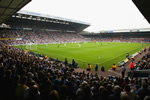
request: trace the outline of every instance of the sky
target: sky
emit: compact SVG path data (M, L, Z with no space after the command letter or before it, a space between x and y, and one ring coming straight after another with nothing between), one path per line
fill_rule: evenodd
M131 0L33 0L24 7L21 10L31 11L34 12L56 16L66 18L77 20L85 22L90 23L90 26L83 31L96 32L97 32L105 30L112 30L129 29L146 28L150 28L150 24L148 22L140 12L138 9Z

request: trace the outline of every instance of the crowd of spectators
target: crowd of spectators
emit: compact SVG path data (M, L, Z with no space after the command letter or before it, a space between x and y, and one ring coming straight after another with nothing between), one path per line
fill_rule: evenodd
M148 79L134 78L130 77L130 78L126 77L124 78L112 76L105 77L95 74L91 74L83 72L75 72L73 67L71 67L63 62L60 62L56 60L52 59L41 58L29 52L10 46L10 45L14 45L32 43L42 44L43 43L51 43L74 42L81 42L88 41L83 38L77 34L73 33L53 32L44 31L10 30L1 30L0 38L4 38L7 40L0 41L0 100L150 100L150 76ZM150 54L148 53L139 61L133 67L138 70L146 69L150 69L150 61L149 63ZM125 42L136 42L140 43L145 40L145 42L149 41L149 39L144 39L144 40L138 39L106 38L96 40L96 41ZM21 38L21 40L16 40L16 38ZM8 40L6 39L11 38Z
M148 53L144 55L141 60L137 61L134 66L135 71L136 70L149 69L150 69L150 53Z
M66 65L62 62L58 62L55 60L48 60L44 58L42 59L23 50L15 48L10 46L6 46L4 42L0 42L0 99L3 100L149 100L150 96L150 77L147 79L141 80L143 79L137 78L123 78L112 76L105 77L101 76L100 78L97 74L91 74L83 72L74 72L73 68L69 67L66 63Z
M56 60L41 58L26 51L10 46L8 45L15 45L33 43L41 44L46 43L51 43L74 42L83 42L88 40L75 33L53 32L48 31L32 30L0 30L0 38L4 38L6 39L0 42L0 100L150 100L150 77L146 79L127 77L124 78L112 76L105 77L101 76L100 77L96 74L91 74L83 72L75 72L73 68L63 62L59 62ZM26 27L34 29L38 28L41 29L51 29L55 28L55 26L48 24L44 22L33 21L29 20L15 19L7 24L14 24L12 27L18 28L17 27L24 28ZM97 40L96 39L92 39L97 41L116 42L139 42L137 43L145 42L149 42L150 40L149 38L144 39L136 38L101 38ZM137 62L135 66L136 69L145 69L150 68L150 64L149 60L150 54L146 54L142 59L142 60ZM19 23L14 23L17 21ZM59 27L61 30L61 26Z
M33 30L0 30L1 34L0 33L0 38L5 38L7 39L2 42L4 42L11 45L27 44L32 43L40 44L47 43L56 43L73 42L78 42L93 41L110 42L124 42L145 43L149 43L150 39L148 38L141 38L143 39L139 38L106 38L94 39L90 40L92 39L86 39L79 35L80 34L72 33L61 32L49 31Z
M138 43L149 43L150 42L150 38L115 38L107 37L109 38L105 38L93 39L93 40L107 42L125 42Z
M11 45L25 44L32 43L40 44L47 43L57 43L72 42L80 42L87 41L84 38L79 35L75 33L71 33L57 32L41 31L37 31L21 30L0 30L1 33L0 38L6 38L6 40L4 42Z

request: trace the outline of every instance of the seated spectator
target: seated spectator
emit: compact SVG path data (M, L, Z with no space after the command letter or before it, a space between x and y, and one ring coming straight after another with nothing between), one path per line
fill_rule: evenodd
M139 51L138 54L141 55L141 51Z
M67 66L68 62L67 58L65 58L65 66Z
M57 90L52 90L49 95L48 98L48 100L59 100L59 94Z
M83 89L83 95L76 98L78 99L75 100L95 100L92 98L93 94L90 88L90 85L85 85Z
M47 100L47 98L51 100L80 100L84 99L89 100L124 100L128 99L129 100L133 97L131 96L136 96L137 100L149 99L145 97L147 96L145 95L150 95L150 92L148 88L148 85L150 85L150 78L144 80L145 83L142 82L142 86L141 88L141 83L142 79L134 78L130 78L126 77L125 79L121 78L122 77L111 76L108 78L103 76L99 77L98 74L93 74L92 72L86 73L85 71L81 72L76 72L71 69L68 65L65 67L64 63L55 59L47 60L39 59L39 57L36 57L33 52L24 52L24 50L22 50L15 48L11 46L5 46L3 42L0 41L0 50L1 48L0 55L0 85L0 99L5 100L9 100L4 98L2 93L6 94L8 96L12 97L11 95L17 96L16 100L24 100L22 99L31 100ZM141 70L142 69L146 66L150 67L149 60L150 55L145 55L145 57L135 66L139 66ZM134 91L134 93L137 89L137 94L129 95L132 93L132 89L136 89ZM100 71L104 71L104 67L102 66ZM120 95L121 89L124 94L126 95L121 94ZM55 35L61 37L61 35L59 34ZM38 35L42 37L43 35L39 34ZM67 36L69 34L62 34ZM89 66L89 67L91 71L91 66ZM43 40L41 43L44 42ZM36 33L35 31L34 34ZM39 33L41 32L36 32ZM21 81L20 79L21 76Z
M120 100L130 100L130 97L126 94L122 94L120 98ZM134 100L134 99L133 98L133 100Z
M28 100L42 100L40 96L40 93L38 89L37 85L33 85L29 90L29 95L27 99Z
M132 93L129 85L126 85L124 89L124 92L121 92L121 97L126 94L128 97L131 97L127 99L129 100L135 100L135 96L134 98L135 94Z
M134 57L132 55L130 58L131 61L134 61Z
M150 96L145 96L144 100L150 100Z
M120 100L120 96L121 90L120 86L116 85L114 88L114 94L110 94L109 96L109 100Z
M137 90L136 95L137 99L135 100L144 100L145 95L146 96L150 96L150 90L148 89L148 85L143 79L142 83L142 87L141 88Z
M116 71L114 70L116 70L116 65L114 63L112 66L112 70Z
M29 87L26 85L27 81L27 77L25 76L21 78L20 83L20 85L19 83L16 89L16 94L17 100L23 100L27 98L28 96L29 91Z

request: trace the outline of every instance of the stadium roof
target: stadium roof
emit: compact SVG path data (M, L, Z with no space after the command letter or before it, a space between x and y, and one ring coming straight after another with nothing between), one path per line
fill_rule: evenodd
M150 32L150 28L139 28L135 29L127 29L113 30L106 30L100 31L96 33L92 32L88 32L84 31L79 34L92 34L95 35L93 34L106 33L111 33L109 34L113 33L111 34L116 33L134 33L138 32L136 33L142 32L140 33L145 32Z
M135 5L136 5L139 10L143 15L149 23L150 25L150 0L132 0Z
M86 28L90 26L90 24L88 23L76 20L74 20L66 18L59 17L50 15L43 14L32 12L20 10L21 11L19 11L11 16L13 17L9 19L8 22L12 20L13 19L21 19L28 20L39 21L48 23L52 25L56 24L54 25L56 26L58 25L63 27L66 26L71 28L75 31L73 32L80 32L84 30Z
M56 16L43 14L35 12L28 11L22 10L19 11L15 14L19 14L17 15L21 17L24 16L28 16L29 17L30 15L31 19L33 17L38 17L39 19L46 18L48 19L46 20L51 19L63 21L76 23L80 24L91 25L89 23L81 21L70 19Z
M108 30L100 31L100 33L117 33L130 32L150 32L150 28L139 28L135 29L127 29L113 30Z
M32 0L0 0L0 24L6 21L10 16L14 14L18 11L28 3Z

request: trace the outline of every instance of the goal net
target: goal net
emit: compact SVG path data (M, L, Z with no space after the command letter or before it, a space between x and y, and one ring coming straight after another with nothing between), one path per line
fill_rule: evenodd
M31 50L37 50L37 44L35 43L26 43L26 49Z

